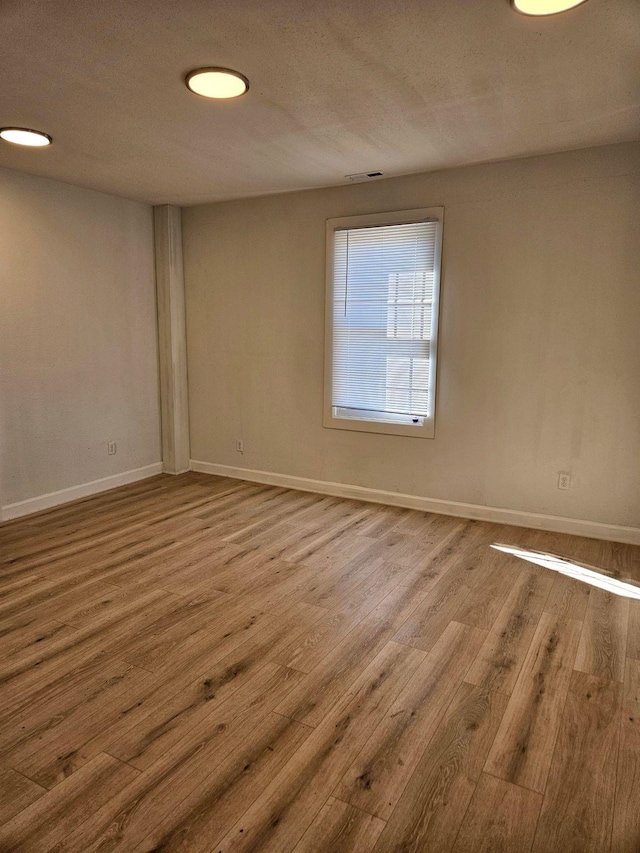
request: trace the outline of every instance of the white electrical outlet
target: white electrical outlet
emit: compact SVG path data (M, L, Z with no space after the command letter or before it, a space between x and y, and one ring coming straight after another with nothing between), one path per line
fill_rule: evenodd
M108 441L107 444L107 449L108 455L115 455L117 451L117 446L115 441Z
M571 477L570 473L564 472L558 472L558 489L563 490L569 490L571 483Z
M244 447L243 440L241 439L237 439L236 442L236 451L240 453L244 453Z

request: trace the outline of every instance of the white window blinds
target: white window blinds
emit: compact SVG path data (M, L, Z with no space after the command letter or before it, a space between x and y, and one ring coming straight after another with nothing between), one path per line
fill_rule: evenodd
M435 382L435 352L439 255L439 221L434 220L396 224L335 228L333 250L331 405L333 418L363 420L422 426L433 414Z

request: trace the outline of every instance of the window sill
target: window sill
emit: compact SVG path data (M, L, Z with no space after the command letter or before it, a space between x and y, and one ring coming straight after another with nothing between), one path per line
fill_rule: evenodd
M434 418L426 419L422 425L401 424L376 420L369 421L350 418L336 418L330 414L326 414L322 424L326 428L389 435L428 439L433 439L435 435L435 429Z

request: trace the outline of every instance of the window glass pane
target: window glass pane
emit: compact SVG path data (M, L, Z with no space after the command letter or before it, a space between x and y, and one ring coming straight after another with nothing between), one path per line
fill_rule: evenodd
M407 416L428 416L429 410L430 348L434 330L433 308L437 222L422 222L409 224L350 229L335 233L333 324L333 371L332 406L396 415L405 423Z

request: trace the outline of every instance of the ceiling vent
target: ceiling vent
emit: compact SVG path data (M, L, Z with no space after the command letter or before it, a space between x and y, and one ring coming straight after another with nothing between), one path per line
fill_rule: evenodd
M359 182L373 179L382 177L385 174L381 171L377 170L373 171L348 175L344 176L351 182Z

